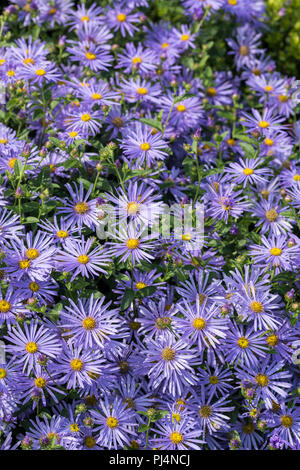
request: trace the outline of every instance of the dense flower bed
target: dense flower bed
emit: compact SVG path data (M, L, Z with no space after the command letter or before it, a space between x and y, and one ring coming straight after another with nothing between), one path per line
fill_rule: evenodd
M0 449L170 449L298 449L300 438L299 384L300 163L299 81L276 70L275 50L266 51L273 20L268 16L267 3L261 0L147 0L109 1L18 0L9 3L0 16L0 122L0 275ZM173 211L168 234L161 220L170 206ZM179 223L183 212L189 216L189 225Z

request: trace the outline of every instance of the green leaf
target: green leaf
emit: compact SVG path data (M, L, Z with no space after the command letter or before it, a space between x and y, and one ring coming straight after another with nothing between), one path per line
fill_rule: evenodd
M189 98L194 97L196 96L193 94L185 93L185 94L175 97L174 102L174 104L176 104Z
M130 305L132 302L134 298L134 291L131 289L126 289L122 301L121 306L121 310L123 311L127 309Z
M155 293L156 289L154 286L148 286L139 290L138 293L139 293L141 297L147 297L153 295Z
M150 127L154 128L160 131L162 131L162 126L160 122L158 120L149 118L141 118L139 121L149 126Z
M17 158L14 164L14 173L17 178L19 178L21 174L23 169L23 165L21 161L18 159Z
M38 223L39 221L39 219L35 217L29 216L31 217L27 217L23 222L25 224L34 223Z
M138 432L147 432L148 428L149 427L145 424L141 424L138 429Z

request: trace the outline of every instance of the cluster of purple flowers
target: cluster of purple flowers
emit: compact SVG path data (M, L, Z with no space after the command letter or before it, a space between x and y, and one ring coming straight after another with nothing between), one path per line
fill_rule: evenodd
M296 78L284 76L262 45L266 7L263 0L177 0L182 20L152 22L154 3L150 0L112 1L103 6L87 1L77 6L72 0L13 0L1 15L0 79L6 88L0 113L0 449L62 449L75 450L132 449L188 450L261 449L300 448L299 370L300 327L300 221L299 104L295 96ZM204 235L192 226L179 237L175 226L166 236L158 226L166 204L182 208L189 203L193 221L196 217L195 202L204 206ZM212 24L231 26L224 40L224 69L218 70L208 51L214 45L204 39ZM102 238L98 235L115 208L122 223Z

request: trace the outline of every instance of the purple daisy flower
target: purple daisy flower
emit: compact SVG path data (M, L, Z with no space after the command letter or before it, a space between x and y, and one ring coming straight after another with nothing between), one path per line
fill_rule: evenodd
M257 264L266 268L275 268L275 272L278 273L283 270L292 270L295 265L295 257L300 254L300 249L299 245L289 246L288 243L288 239L284 236L275 237L274 235L267 239L263 234L261 238L262 245L250 245L250 255Z
M226 336L226 331L228 328L228 320L219 316L220 309L214 304L208 307L206 299L201 305L200 303L199 296L196 299L196 306L189 303L183 298L181 303L177 304L177 308L182 313L182 318L178 319L178 329L182 334L182 340L188 341L188 343L197 344L199 352L209 346L215 348L220 344L220 338L224 339Z
M267 349L264 338L262 337L261 332L254 332L252 327L247 329L244 333L242 326L238 326L234 322L233 325L229 330L226 337L225 344L226 362L235 363L236 361L242 365L246 364L246 367L252 367L253 364L257 364L261 358L265 358Z
M74 224L78 227L80 231L84 225L90 228L93 228L98 225L98 221L96 203L96 199L88 201L89 197L91 194L93 188L92 184L86 194L85 193L82 182L79 187L75 184L75 189L73 189L71 185L67 182L66 187L71 197L71 201L69 201L69 198L59 199L66 205L63 207L58 207L57 212L58 213L66 214L66 220Z
M125 73L130 73L136 70L140 75L144 76L149 73L155 70L156 66L156 59L154 53L149 49L144 49L140 43L136 46L132 43L127 43L124 53L118 56L118 64L117 68L123 68Z
M137 29L135 23L140 23L140 15L137 13L133 13L131 8L126 6L124 2L117 5L112 9L109 9L106 17L108 26L111 30L116 31L120 30L122 36L125 37L128 33L131 37Z
M11 353L15 358L17 364L23 364L23 371L27 370L29 372L34 368L37 363L40 354L44 355L53 359L57 358L61 351L61 345L57 337L52 334L48 329L41 325L39 325L37 321L32 320L29 325L25 322L23 326L24 332L19 324L9 331L8 336L4 337L13 344L6 345L7 352Z
M57 358L56 364L58 370L62 376L60 382L65 385L67 389L73 389L77 387L82 388L87 385L91 385L93 381L97 379L102 372L103 368L105 368L105 362L104 357L100 356L100 352L94 349L88 351L83 348L83 345L77 347L71 346L67 347L64 343L62 353Z
M162 450L202 450L200 445L205 441L201 440L202 434L202 430L198 429L195 429L195 424L189 419L184 419L179 422L175 421L166 421L157 423L154 429L155 436L150 440L151 448L158 448Z
M286 380L291 378L291 373L283 369L285 365L283 361L278 363L270 362L268 357L262 363L247 369L242 369L237 374L238 378L249 381L255 388L254 404L258 403L260 399L262 399L267 409L272 409L273 402L278 403L278 399L285 399L287 396L287 390L291 388L291 383Z
M147 349L143 352L145 355L145 365L148 370L149 384L152 389L159 389L161 393L169 392L173 397L184 392L185 388L196 384L196 378L194 370L192 366L197 363L196 352L191 349L188 344L181 339L176 341L174 336L169 335L155 340L147 340Z
M228 168L224 169L225 174L232 174L237 184L243 184L244 188L248 183L253 184L265 184L266 180L272 173L268 168L256 168L264 163L261 159L248 158L244 160L240 158L238 163L231 163Z
M281 117L275 114L273 108L265 108L262 114L257 111L256 109L252 109L252 116L247 113L242 113L243 119L242 124L247 127L249 132L256 132L263 135L263 136L267 136L270 131L284 130L286 126L280 124L286 119L283 117Z
M157 237L157 234L152 234L144 236L145 227L137 229L131 222L127 227L121 227L115 237L119 242L109 242L110 252L109 250L110 255L120 257L120 261L125 261L130 258L133 265L143 260L150 260L154 258L151 254L148 253L149 250L153 250L155 246L154 241Z
M204 433L212 434L218 431L224 431L228 430L229 426L227 422L230 418L225 414L231 411L235 408L228 405L228 395L225 395L218 400L212 403L212 396L208 397L206 396L204 387L201 387L199 394L194 391L190 406L197 414L197 421L199 422L200 428Z
M93 293L89 300L79 300L77 306L70 298L70 303L71 307L66 307L61 313L61 327L66 329L65 336L70 337L69 342L77 346L83 345L86 348L91 348L96 345L103 349L104 343L115 337L119 331L120 325L120 320L117 315L118 309L113 309L109 310L110 302L103 306L105 298L94 299Z
M100 409L96 411L91 410L91 414L94 420L96 426L95 429L98 434L97 442L101 443L102 446L109 449L122 449L126 445L130 445L130 437L136 437L136 429L137 425L134 412L127 407L119 397L114 398L112 404L105 396L105 399L100 401Z
M292 230L291 219L284 216L284 209L282 209L280 204L278 200L271 196L267 201L263 199L254 205L252 210L254 215L259 217L261 219L256 223L256 227L261 226L261 233L264 234L270 232L270 235L281 236L279 235L284 235Z
M1 327L5 322L8 327L12 324L16 323L18 317L22 317L28 315L28 311L25 307L22 302L22 298L19 292L14 292L13 288L10 284L4 296L2 292L0 286L0 323Z
M105 254L102 246L96 246L93 250L91 248L95 240L91 238L86 241L82 235L81 240L67 240L63 250L58 250L56 257L56 261L60 270L72 273L71 281L79 275L86 277L92 277L97 276L99 272L106 274L108 273L103 268L107 266L111 259L107 254Z

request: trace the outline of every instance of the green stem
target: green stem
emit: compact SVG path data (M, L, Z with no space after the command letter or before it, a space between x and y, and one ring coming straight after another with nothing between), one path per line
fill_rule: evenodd
M148 446L149 434L150 428L151 418L149 417L148 419L147 428L146 441L145 446L145 450L146 450Z

